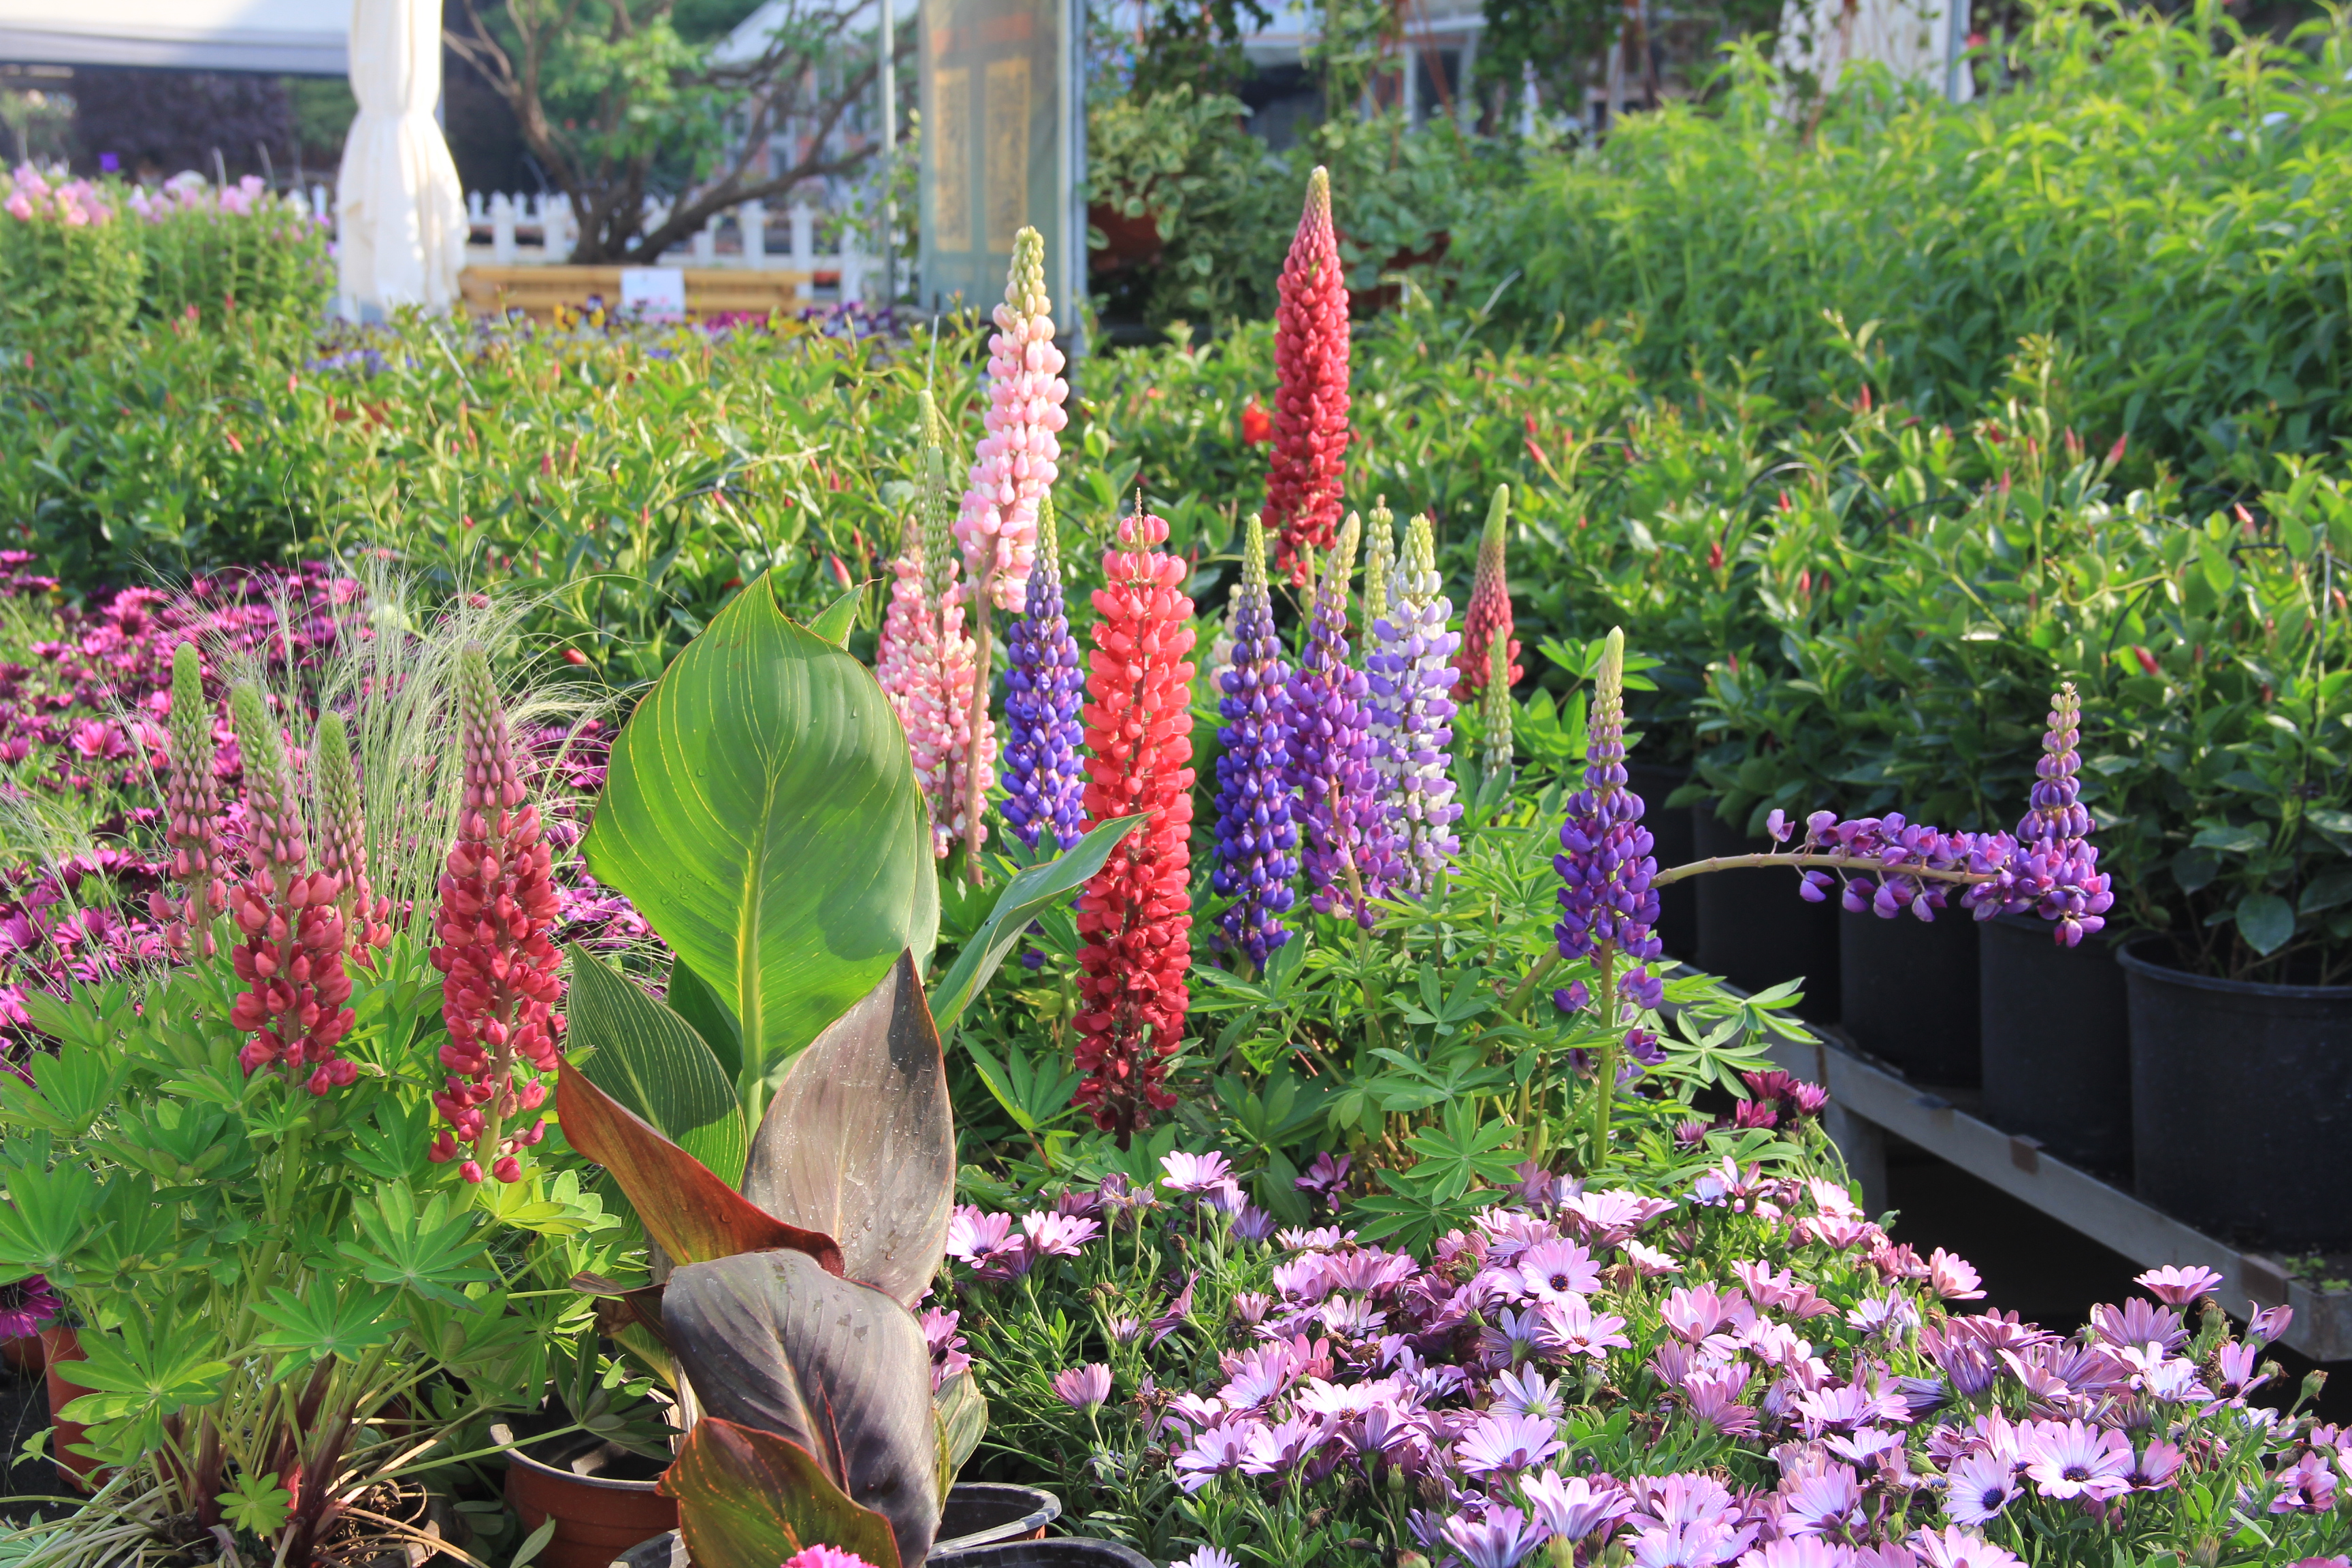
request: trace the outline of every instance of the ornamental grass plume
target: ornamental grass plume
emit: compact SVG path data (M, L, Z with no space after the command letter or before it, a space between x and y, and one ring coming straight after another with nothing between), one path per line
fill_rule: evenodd
M1278 281L1276 351L1278 386L1273 414L1273 440L1267 482L1265 520L1279 535L1276 563L1295 584L1305 581L1304 549L1328 550L1339 521L1341 488L1349 432L1348 294L1332 218L1328 174L1320 165L1312 172L1301 219Z
M1460 638L1447 628L1452 605L1440 592L1432 525L1425 515L1413 519L1402 558L1391 580L1389 612L1374 624L1374 647L1367 659L1371 696L1370 721L1400 865L1399 886L1417 894L1430 889L1459 847L1453 826L1462 813L1451 775L1452 721L1456 709L1450 696L1457 673L1450 661Z
M2014 882L2002 906L2009 912L2032 911L2053 922L2054 942L2069 948L2105 927L2104 914L2114 904L2110 878L2095 869L2099 849L2087 839L2092 825L2087 810L2079 803L2079 697L2073 682L2065 682L2053 696L2029 810L2017 827L2018 852L2011 871ZM1978 918L1988 918L1995 910L1990 901L1977 906Z
M1058 434L1066 424L1065 357L1054 343L1055 328L1045 282L1043 239L1036 228L1024 226L1015 237L1004 300L993 311L997 331L991 336L985 423L955 527L973 593L1002 610L1022 610L1034 561L1040 500L1049 492L1057 474Z
M164 925L166 948L176 959L194 955L208 959L216 952L212 921L226 910L226 858L222 843L213 708L205 696L200 657L194 641L184 641L174 649L166 749L168 761L166 846L171 851L170 874L178 892L168 897L160 888L150 895L150 914Z
M1506 686L1516 686L1525 672L1517 662L1521 646L1513 634L1512 611L1506 576L1506 555L1509 500L1508 485L1496 485L1480 542L1473 586L1465 613L1461 649L1455 662L1460 678L1458 689L1465 693L1484 693L1489 682L1490 647L1499 642L1506 647Z
M1084 715L1088 749L1084 802L1089 826L1118 816L1148 813L1148 820L1116 847L1077 900L1081 999L1076 1063L1085 1078L1073 1099L1124 1144L1175 1100L1161 1085L1167 1058L1179 1049L1189 997L1185 978L1190 961L1188 876L1192 783L1190 697L1193 603L1183 593L1185 562L1160 550L1169 531L1167 522L1139 510L1119 524L1118 545L1102 559L1106 585L1092 595L1097 614Z
M476 643L461 655L457 690L464 784L457 835L441 878L431 962L446 976L443 1014L449 1035L438 1056L449 1077L433 1101L448 1123L429 1152L437 1163L461 1159L460 1174L477 1184L488 1173L506 1184L521 1180L520 1152L544 1137L543 1119L518 1130L519 1120L543 1104L547 1087L538 1075L556 1070L560 1022L552 1011L562 994L559 953L548 939L558 910L539 812L527 802L506 720L483 647Z
M339 886L331 872L310 872L300 803L279 729L257 687L247 681L231 691L231 711L242 763L245 791L247 875L229 893L228 910L240 935L231 950L234 973L248 987L231 1006L231 1025L252 1037L238 1055L247 1076L282 1060L291 1079L308 1066L307 1087L316 1096L355 1081L357 1068L337 1053L355 1017L346 1004L352 990L342 963L346 932L336 900Z
M1084 688L1077 646L1068 626L1058 557L1055 520L1050 494L1039 497L1036 556L1025 590L1024 614L1008 629L1004 755L1006 793L1002 811L1013 834L1033 849L1050 827L1056 849L1073 848L1084 833L1084 778L1076 750L1085 734L1077 716Z
M1396 875L1395 858L1368 728L1368 679L1350 665L1348 629L1349 584L1361 529L1361 520L1352 512L1317 575L1307 641L1289 687L1285 782L1298 793L1297 816L1309 905L1318 913L1346 913L1368 928L1375 918L1373 900L1387 896Z
M353 959L373 969L373 953L391 942L391 899L374 893L367 870L364 816L344 718L331 710L320 718L312 770L323 870L337 879L336 903Z
M1233 665L1222 678L1220 753L1216 765L1216 850L1212 889L1234 901L1220 914L1221 944L1243 955L1253 968L1261 968L1290 935L1281 918L1296 900L1291 882L1298 868L1297 837L1284 774L1288 751L1287 679L1274 623L1262 523L1254 516L1246 525L1243 571L1235 619Z

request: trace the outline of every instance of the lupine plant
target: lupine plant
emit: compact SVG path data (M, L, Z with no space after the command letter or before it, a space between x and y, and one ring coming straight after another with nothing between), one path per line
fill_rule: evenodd
M1304 549L1328 550L1334 541L1341 511L1341 483L1349 436L1349 300L1333 219L1328 175L1319 166L1311 174L1301 219L1281 274L1276 321L1276 356L1280 383L1273 409L1271 458L1266 482L1265 520L1280 535L1276 564L1296 583L1305 582Z
M1297 818L1308 900L1317 913L1346 912L1367 926L1374 920L1374 900L1386 896L1394 879L1393 837L1378 785L1368 710L1370 689L1365 674L1350 663L1348 613L1349 584L1362 524L1351 512L1334 549L1322 559L1314 582L1311 614L1305 644L1289 689L1286 784L1297 793Z
M1006 791L1003 812L1014 835L1033 849L1049 828L1059 849L1072 849L1083 835L1083 776L1076 749L1084 732L1077 717L1084 683L1077 646L1066 618L1056 526L1050 492L1038 497L1037 554L1025 590L1023 615L1008 628L1004 762Z
M1385 807L1397 847L1400 888L1417 893L1427 891L1443 873L1458 844L1452 826L1461 815L1451 773L1455 668L1452 662L1460 636L1448 629L1452 603L1442 594L1429 519L1415 517L1390 586L1387 613L1372 623L1373 644L1366 658L1370 689L1369 728L1377 750L1377 771L1386 793Z
M79 1321L79 1354L60 1371L81 1394L65 1414L90 1428L81 1450L56 1456L98 1488L89 1506L28 1538L46 1561L89 1563L182 1521L253 1538L279 1563L306 1564L352 1549L353 1536L415 1537L413 1528L349 1513L363 1493L392 1500L457 1457L488 1415L537 1407L551 1357L588 1326L570 1276L616 1266L616 1226L566 1160L478 1188L428 1158L450 1000L428 956L430 904L362 892L362 864L404 890L430 885L435 861L469 858L464 731L479 713L486 674L466 647L496 621L463 616L448 629L397 633L398 648L353 645L324 670L323 689L348 690L387 663L404 674L316 721L247 674L231 688L229 742L188 643L174 648L169 826L180 965L78 981L68 996L28 988L24 1006L51 1047L0 1083L0 1272L39 1273ZM524 858L541 887L531 914L492 901L475 920L517 921L543 915L545 864ZM225 808L195 781L206 772L236 779L238 799ZM312 771L312 790L296 784L297 746Z

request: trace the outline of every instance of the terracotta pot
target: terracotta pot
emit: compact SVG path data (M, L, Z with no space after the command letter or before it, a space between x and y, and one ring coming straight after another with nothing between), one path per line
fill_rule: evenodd
M1165 246L1153 214L1147 209L1141 216L1128 216L1118 207L1107 203L1092 203L1087 209L1087 224L1105 234L1106 246L1089 254L1089 268L1096 274L1107 275L1157 263Z
M616 1478L593 1473L616 1457L637 1458L602 1445L577 1456L550 1455L587 1468L591 1473L546 1462L515 1447L509 1449L505 1495L527 1531L535 1531L551 1517L556 1521L555 1532L535 1561L551 1568L604 1568L630 1549L676 1530L678 1521L677 1502L656 1492L656 1480ZM513 1442L510 1430L501 1426L491 1428L495 1440Z
M33 1375L42 1375L46 1370L47 1357L40 1335L37 1333L0 1341L0 1361L18 1370Z
M76 1490L89 1490L100 1479L95 1460L68 1451L70 1447L83 1442L89 1430L85 1424L66 1420L58 1414L88 1391L66 1380L60 1367L86 1358L79 1343L78 1331L69 1325L56 1325L41 1331L47 1398L53 1425L48 1447L61 1483Z

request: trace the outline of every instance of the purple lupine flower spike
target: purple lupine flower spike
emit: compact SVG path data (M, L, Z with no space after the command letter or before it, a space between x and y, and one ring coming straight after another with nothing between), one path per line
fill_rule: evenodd
M1646 805L1629 786L1624 763L1622 685L1623 640L1621 629L1610 633L1598 673L1589 725L1585 788L1570 798L1559 836L1561 851L1553 863L1563 883L1559 897L1562 915L1554 931L1563 958L1588 957L1605 942L1634 963L1618 981L1620 996L1639 1005L1656 1007L1663 984L1642 966L1663 952L1654 930L1659 910L1652 834L1641 825ZM1578 1012L1588 1001L1580 986L1554 994L1562 1012Z
M1002 810L1016 837L1033 849L1049 826L1058 849L1066 850L1077 844L1084 832L1084 774L1077 750L1084 732L1077 715L1083 698L1085 675L1066 614L1051 493L1039 497L1035 563L1026 584L1024 614L1008 631L1005 768L1007 795Z
M1349 586L1361 527L1360 517L1350 512L1333 552L1324 559L1317 576L1307 642L1290 684L1286 783L1299 793L1296 807L1308 901L1317 913L1346 912L1368 927L1375 917L1371 900L1387 895L1393 879L1393 858L1386 844L1384 813L1367 728L1368 679L1349 663L1348 616Z
M1220 916L1223 944L1258 967L1289 938L1281 918L1296 899L1290 883L1297 869L1297 833L1284 773L1287 752L1287 680L1272 617L1262 524L1253 516L1246 528L1244 569L1235 616L1233 667L1223 675L1221 751L1216 766L1217 844L1212 889L1234 900Z
M1375 623L1376 649L1368 659L1371 690L1370 730L1380 748L1377 763L1389 791L1388 812L1402 865L1399 885L1417 894L1429 890L1459 847L1453 825L1461 814L1451 775L1452 721L1456 708L1449 696L1459 673L1451 663L1460 637L1446 628L1452 605L1439 591L1433 531L1426 516L1414 518L1391 589L1389 613Z
M2017 827L2018 851L2012 868L2012 884L2000 906L1988 900L1976 906L1980 919L2000 909L2012 912L2032 910L2053 922L2057 943L2071 947L2105 926L2104 914L2114 904L2110 877L2096 870L2098 849L2087 840L2092 826L2088 811L2079 803L2079 695L2068 681L2053 696L2047 731L2028 810Z

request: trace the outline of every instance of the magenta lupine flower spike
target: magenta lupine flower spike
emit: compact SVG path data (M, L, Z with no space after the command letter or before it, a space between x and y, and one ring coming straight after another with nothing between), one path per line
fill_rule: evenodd
M1362 523L1352 512L1318 574L1305 649L1290 679L1286 783L1298 792L1297 815L1308 901L1318 913L1346 912L1369 928L1376 914L1371 900L1388 896L1397 871L1367 721L1368 681L1364 673L1349 666L1347 599Z
M1254 516L1247 523L1233 664L1221 679L1222 750L1216 763L1216 847L1212 890L1234 900L1220 916L1223 945L1240 952L1256 968L1289 939L1282 919L1296 899L1290 883L1297 869L1297 830L1291 819L1291 798L1283 778L1288 724L1286 679L1273 619L1262 523Z
M1635 963L1619 983L1627 999L1654 1006L1656 984L1640 967L1663 951L1654 931L1660 902L1651 882L1656 873L1652 834L1641 825L1646 805L1628 786L1624 764L1622 687L1623 641L1622 629L1611 630L1594 682L1583 789L1570 799L1554 866L1563 883L1559 896L1561 916L1555 931L1562 958L1588 957L1605 944ZM1564 1012L1578 1011L1581 1001L1565 993L1555 998Z
M451 1130L437 1134L430 1157L438 1163L462 1158L461 1173L469 1184L482 1181L486 1171L506 1184L522 1179L521 1152L544 1137L544 1119L519 1125L546 1100L544 1075L557 1068L560 1021L553 1010L562 993L559 953L548 939L558 910L550 878L551 854L535 805L528 805L504 714L484 650L477 644L461 655L458 691L463 788L457 835L441 878L431 963L446 975L443 1016L449 1034L438 1055L449 1077L433 1100Z
M2113 905L2110 877L2096 870L2098 849L2088 839L2092 826L2087 810L2079 803L2079 695L2068 681L2053 696L2047 731L2028 810L2017 827L2018 853L2012 867L2014 884L2000 907L1986 900L1976 907L1980 919L2003 907L2013 913L2030 910L2053 922L2057 943L2071 947L2103 928L2105 912Z
M1488 685L1491 647L1500 641L1506 647L1507 684L1515 687L1525 672L1517 662L1521 646L1513 634L1513 619L1506 574L1506 556L1509 498L1508 486L1496 486L1478 549L1473 587L1465 612L1461 650L1455 664L1460 673L1459 692L1482 694Z
M310 873L305 830L291 769L277 723L257 688L241 684L232 692L231 707L245 780L247 872L227 901L240 938L232 950L233 971L248 987L231 1006L231 1025L252 1037L238 1056L247 1076L282 1059L290 1073L308 1066L307 1087L316 1096L355 1080L356 1067L338 1055L338 1047L355 1019L346 1003L352 988L343 968L344 926L336 901L337 881L329 872Z
M1278 385L1273 415L1273 438L1265 513L1266 525L1279 533L1276 564L1296 584L1305 581L1304 549L1328 550L1339 523L1349 427L1349 301L1332 216L1328 174L1319 166L1312 173L1302 216L1279 279L1275 343Z
M1084 732L1078 715L1086 679L1066 616L1051 495L1039 499L1036 559L1026 588L1024 615L1009 629L1005 750L1006 797L1002 810L1016 837L1033 849L1049 826L1057 848L1067 851L1084 833L1084 773L1076 752Z
M1440 591L1432 526L1424 515L1412 522L1404 552L1392 581L1388 613L1374 625L1375 646L1368 659L1371 700L1369 727L1378 746L1377 765L1387 793L1386 807L1401 868L1398 885L1418 894L1431 889L1459 847L1452 826L1461 814L1451 775L1454 670L1451 661L1459 639L1447 626L1452 605Z
M373 966L372 952L387 945L391 937L389 897L375 895L367 872L364 821L345 721L341 714L330 711L320 717L312 769L320 826L321 868L337 879L336 904L344 922L351 955L362 965Z
M997 331L991 337L985 434L979 443L956 527L967 572L977 591L985 590L998 609L1022 609L1034 559L1039 499L1050 490L1057 473L1058 433L1066 425L1065 357L1054 343L1055 327L1045 286L1043 238L1034 227L1023 227L1015 237L1004 301L993 312Z
M923 509L922 563L925 601L936 624L930 659L910 691L905 722L917 776L931 809L935 855L943 858L957 840L968 840L974 852L985 838L985 826L968 832L971 769L976 760L980 773L977 795L983 800L993 781L995 742L992 724L983 704L979 706L979 745L973 744L977 648L965 629L966 589L958 577L959 560L950 511L946 428L928 392L922 396L925 434L919 489Z
M213 957L216 948L211 922L227 908L225 857L220 836L220 805L216 773L213 709L205 697L199 653L194 642L183 642L174 651L167 748L168 769L166 846L172 850L171 877L178 890L169 897L161 889L150 895L150 913L165 926L166 947L175 956Z

